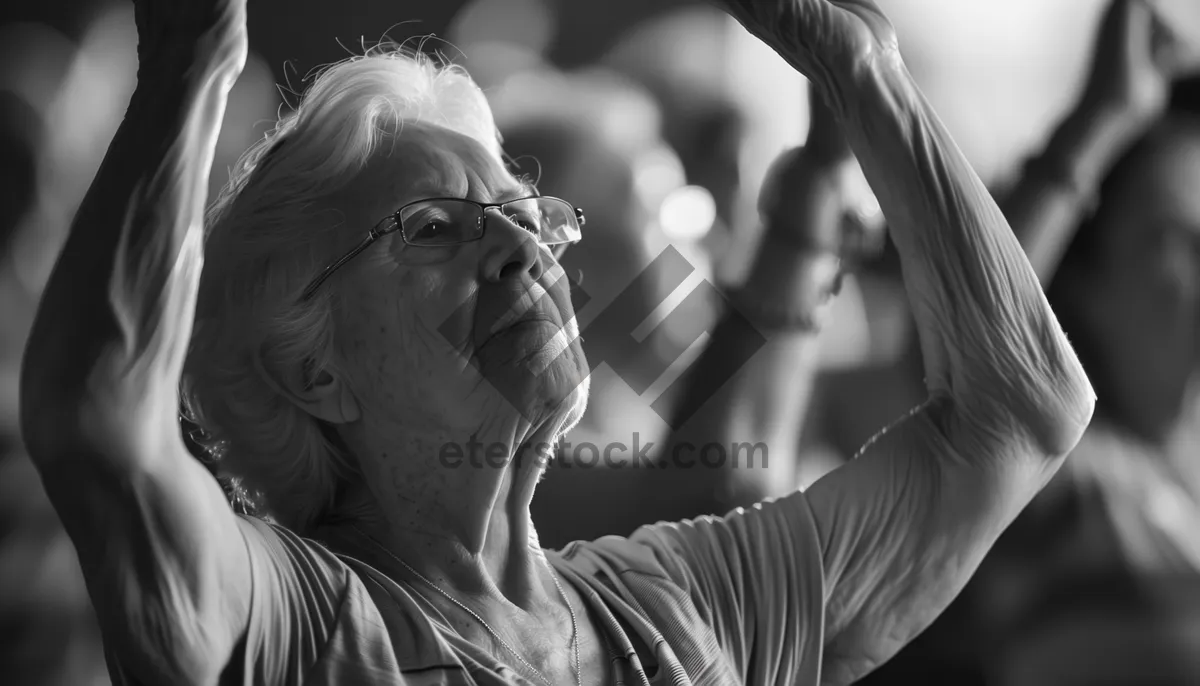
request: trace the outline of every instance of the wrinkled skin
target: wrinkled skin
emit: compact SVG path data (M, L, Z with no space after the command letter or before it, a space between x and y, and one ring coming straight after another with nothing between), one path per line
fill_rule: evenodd
M407 246L397 233L390 234L348 264L327 284L336 289L336 371L348 397L338 405L358 408L344 417L333 408L323 419L335 423L356 456L376 500L386 507L421 499L453 508L452 493L473 492L483 499L494 485L484 469L439 470L436 460L443 445L464 444L472 438L517 448L536 435L546 443L579 420L586 403L588 370L570 300L568 282L554 258L524 230L491 209L483 240L456 246L436 248ZM439 128L409 125L395 143L370 162L358 179L332 201L343 211L348 239L408 203L426 197L463 197L483 202L498 202L528 194L476 140Z
M878 59L898 59L898 42L894 27L872 0L717 0L716 4L735 18L750 32L770 46L808 78L839 112L845 95L835 90L834 75L857 74Z

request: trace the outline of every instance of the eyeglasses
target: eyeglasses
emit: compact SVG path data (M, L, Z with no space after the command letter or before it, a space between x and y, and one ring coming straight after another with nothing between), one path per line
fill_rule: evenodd
M459 198L430 198L409 203L377 224L357 246L324 269L306 288L301 299L306 300L335 272L382 237L398 231L406 245L417 247L445 247L477 241L483 237L487 223L486 211L495 207L506 218L534 235L541 245L555 247L553 254L557 260L567 246L581 240L581 227L586 223L583 211L558 198L543 196L534 196L501 203L481 203Z

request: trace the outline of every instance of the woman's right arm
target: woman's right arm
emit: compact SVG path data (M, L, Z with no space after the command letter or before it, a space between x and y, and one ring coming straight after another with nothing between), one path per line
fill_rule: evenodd
M136 14L140 39L138 84L124 119L83 202L43 296L24 359L21 380L22 434L51 500L74 544L107 645L125 671L141 683L213 683L245 632L251 598L251 572L244 524L233 514L215 480L184 448L177 417L179 380L189 341L196 291L202 265L203 215L209 171L229 92L247 56L244 0L207 0L164 3L155 0L137 3Z
M1077 228L1096 203L1101 183L1122 154L1162 115L1168 100L1171 78L1181 67L1179 57L1184 49L1160 26L1149 3L1138 0L1112 0L1101 21L1087 84L1077 104L1056 128L1042 153L1028 162L1022 176L1002 204L1005 215L1043 285L1051 280Z

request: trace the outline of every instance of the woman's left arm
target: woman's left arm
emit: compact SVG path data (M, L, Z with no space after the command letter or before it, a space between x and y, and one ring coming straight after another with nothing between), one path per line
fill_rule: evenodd
M1090 384L1048 305L1028 261L999 209L915 84L901 60L892 26L870 0L725 0L728 11L810 78L833 108L889 222L899 254L924 359L929 400L867 445L856 459L819 481L806 492L780 500L766 507L810 507L823 556L825 583L825 682L848 683L888 658L932 621L956 595L998 536L1055 472L1089 423L1095 399Z

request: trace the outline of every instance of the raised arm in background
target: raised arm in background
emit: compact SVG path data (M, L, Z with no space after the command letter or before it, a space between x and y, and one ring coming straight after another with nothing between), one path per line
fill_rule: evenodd
M818 334L839 285L843 219L849 203L843 170L854 158L830 111L816 94L811 99L812 122L806 145L782 153L770 170L760 193L759 209L764 231L746 282L731 295L731 305L714 331L710 344L688 372L675 409L675 430L667 441L666 466L672 466L671 451L689 455L700 446L717 445L730 452L721 468L689 470L677 476L712 495L707 511L720 513L796 490L796 439L811 391L818 349ZM730 364L741 364L736 370L727 369Z
M67 242L46 288L27 347L21 378L22 435L48 494L78 552L87 585L110 652L138 683L215 683L245 629L251 590L247 553L240 526L216 481L185 449L178 424L178 384L189 341L196 290L202 265L203 217L209 172L230 88L242 70L247 54L244 0L201 0L166 3L148 0L136 3L139 67L137 87L125 117L72 224Z
M1095 43L1088 80L1078 102L1057 127L1043 150L1028 162L1014 189L1003 199L1003 210L1042 284L1049 284L1077 227L1095 206L1102 181L1122 154L1156 122L1166 109L1172 80L1185 67L1186 48L1155 15L1152 4L1141 0L1113 0L1104 14Z

